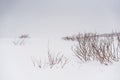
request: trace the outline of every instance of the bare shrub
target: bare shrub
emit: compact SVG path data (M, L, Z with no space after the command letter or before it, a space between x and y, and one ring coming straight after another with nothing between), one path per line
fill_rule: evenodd
M76 43L72 48L72 50L77 58L81 61L84 62L96 60L100 62L101 64L105 64L107 65L109 63L113 63L113 61L117 61L119 60L119 56L120 52L119 54L120 44L120 33L116 33L104 34L99 34L99 35L95 33L86 33L82 34L79 34L75 36L69 37L63 37L64 40L68 40L75 41Z
M27 39L31 37L27 34L23 34L24 35L20 35L18 38L13 41L13 44L16 45L24 45L26 40Z
M52 68L56 66L63 68L65 68L63 67L67 64L68 60L64 55L59 53L55 54L54 54L49 51L48 52L46 61L45 59L41 59L41 57L38 61L36 58L31 58L32 60L32 62L34 66L39 66L37 67L42 68L47 67Z
M64 57L63 53L62 55L59 53L58 52L55 56L55 54L50 54L52 53L48 52L48 63L51 69L52 67L53 69L53 66L57 65L61 66L62 69L66 64L68 60L66 57Z

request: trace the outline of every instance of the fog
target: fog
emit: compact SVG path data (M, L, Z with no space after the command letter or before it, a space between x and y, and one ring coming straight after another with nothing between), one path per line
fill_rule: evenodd
M4 0L0 1L0 10L1 8L0 17L0 38L7 38L14 37L21 34L29 34L33 37L39 38L37 37L48 37L46 38L53 37L60 37L65 35L69 35L76 34L79 32L95 32L102 33L106 32L119 31L120 21L120 1L118 0L89 0L64 0Z
M0 80L41 80L39 79L46 80L74 80L72 79L79 80L81 79L86 80L120 80L119 74L120 72L119 68L120 64L111 65L107 67L105 66L92 63L92 65L88 63L89 64L80 64L79 66L71 65L73 68L66 70L64 69L59 71L59 70L55 71L52 69L53 70L39 69L38 67L34 67L34 66L31 60L31 56L36 58L38 59L43 56L47 54L49 48L51 52L56 53L61 52L59 53L63 54L71 59L75 63L77 62L71 58L75 57L70 47L74 44L72 42L68 42L61 39L62 37L66 36L70 36L75 34L87 32L108 33L113 31L114 32L119 32L120 30L120 0L0 0ZM25 45L15 45L14 46L13 41L19 41L19 36L24 35L22 34L27 34L31 37L25 40ZM74 73L74 69L76 70Z

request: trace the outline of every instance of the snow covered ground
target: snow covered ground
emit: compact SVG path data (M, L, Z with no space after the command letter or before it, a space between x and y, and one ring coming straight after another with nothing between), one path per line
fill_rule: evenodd
M46 54L47 52L48 45L47 40L44 42L39 39L32 39L26 40L26 44L22 45L15 45L11 42L15 39L0 39L0 54L1 52L0 60L1 64L0 69L0 80L81 80L79 79L86 80L120 80L120 75L119 77L120 71L119 66L120 68L120 62L117 62L113 64L107 66L99 64L100 63L95 62L81 63L77 63L77 60L75 60L72 52L70 49L70 45L68 45L72 43L69 42L65 44L65 42L63 41L57 40L59 41L53 40L53 43L49 41L49 44L53 45L51 46L49 45L51 50L55 51L53 52L61 51L61 53L62 53L70 59L69 63L62 69L63 68L51 68L53 69L47 68L40 68L36 65L35 67L32 62L31 57L32 56L36 57L38 59ZM58 46L57 48L55 47Z

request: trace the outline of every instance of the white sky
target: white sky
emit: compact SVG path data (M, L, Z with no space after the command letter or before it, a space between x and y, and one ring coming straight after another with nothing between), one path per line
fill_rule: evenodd
M111 32L112 30L115 31L120 31L120 0L0 0L0 38L3 37L5 38L14 37L21 34L29 34L35 37L41 36L46 37L65 36L63 35L75 34L79 32Z

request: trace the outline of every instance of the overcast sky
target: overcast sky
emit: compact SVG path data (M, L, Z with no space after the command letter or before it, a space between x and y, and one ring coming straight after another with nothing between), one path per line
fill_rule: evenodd
M41 36L49 37L52 36L62 36L71 34L75 34L79 32L101 32L101 33L113 31L120 31L120 0L0 0L0 38L7 37L5 38L14 37L20 34L29 34L36 37Z

